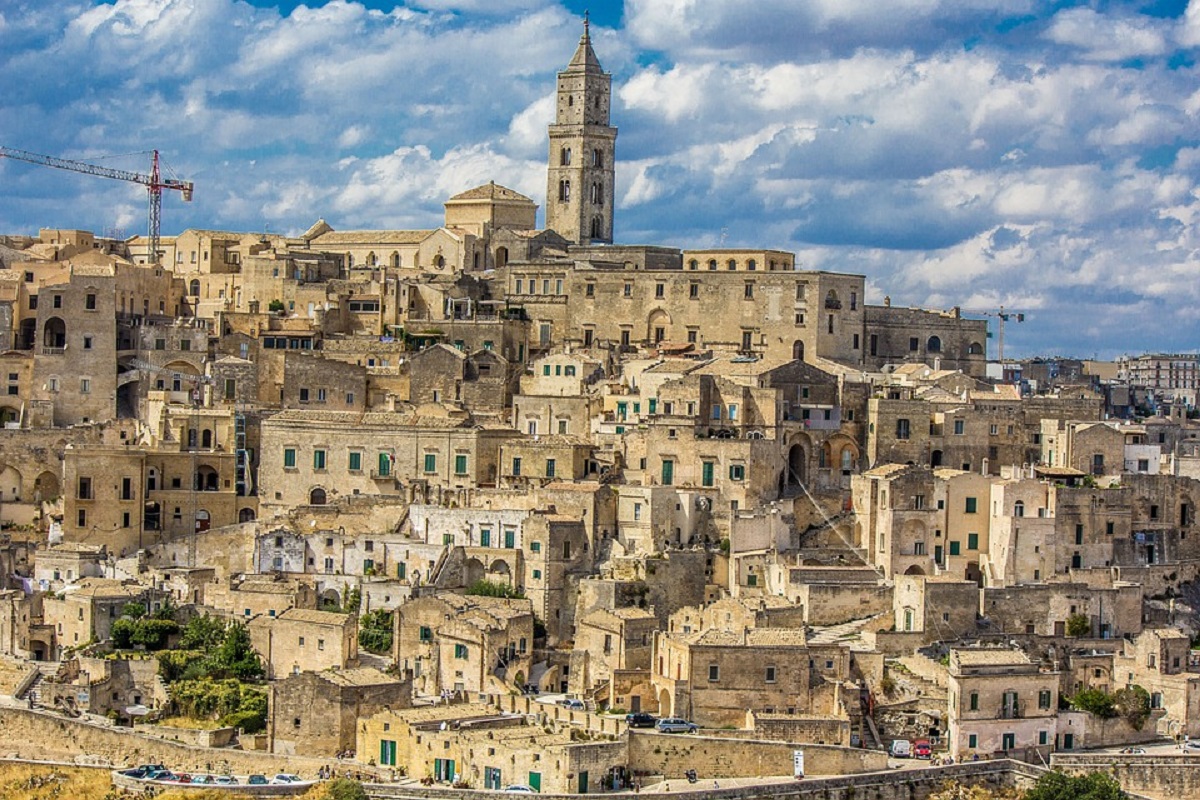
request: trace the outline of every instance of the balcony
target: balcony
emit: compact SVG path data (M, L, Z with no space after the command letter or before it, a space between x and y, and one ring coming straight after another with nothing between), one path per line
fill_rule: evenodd
M395 480L395 475L390 470L382 471L373 468L370 472L371 479L377 481L391 481Z
M1002 719L1020 719L1025 717L1025 709L1024 704L1017 702L1012 703L1006 703L1001 705L997 718Z
M65 346L43 346L42 351L42 355L61 355L65 353Z

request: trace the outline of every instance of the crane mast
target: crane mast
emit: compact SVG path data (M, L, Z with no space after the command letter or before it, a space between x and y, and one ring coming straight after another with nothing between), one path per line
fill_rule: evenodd
M150 244L150 263L159 264L160 229L162 193L164 189L179 191L185 203L192 201L194 182L161 177L159 150L152 150L151 170L149 174L100 166L80 161L35 153L18 149L0 146L0 158L9 158L34 164L140 184L147 187L149 199L148 224Z

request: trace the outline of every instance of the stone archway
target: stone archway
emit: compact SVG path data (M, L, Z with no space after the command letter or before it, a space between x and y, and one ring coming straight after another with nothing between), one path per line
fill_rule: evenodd
M327 492L321 487L315 487L310 491L309 498L309 505L318 506L324 506L327 502Z
M11 502L16 502L22 497L23 483L23 477L17 469L9 465L5 465L0 471L0 500Z
M926 574L925 570L921 567L917 565L911 565L905 570L904 575L924 576Z
M238 519L239 523L245 523L254 521L256 517L255 511L251 508L242 508L239 512L239 517Z
M797 340L793 341L792 356L793 360L803 361L805 349L803 340Z
M658 712L660 717L670 717L674 716L673 699L671 693L665 688L660 690L658 700Z
M646 340L656 343L670 340L672 319L669 313L663 309L657 308L648 314Z
M35 500L41 502L49 502L57 499L60 495L61 491L59 477L54 473L49 471L45 471L37 476L34 483L35 495Z

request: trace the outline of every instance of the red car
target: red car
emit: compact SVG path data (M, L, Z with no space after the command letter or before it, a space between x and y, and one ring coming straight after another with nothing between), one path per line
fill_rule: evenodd
M932 756L932 750L929 740L918 740L914 743L913 752L916 759L930 759Z

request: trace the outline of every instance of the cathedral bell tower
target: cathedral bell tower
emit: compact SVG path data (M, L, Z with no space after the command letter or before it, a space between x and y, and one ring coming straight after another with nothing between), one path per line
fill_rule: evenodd
M614 157L617 128L610 126L611 75L603 71L591 46L588 21L585 15L583 34L576 51L566 69L558 74L556 98L556 118L549 128L549 154L546 205L546 225L574 244L613 243Z

